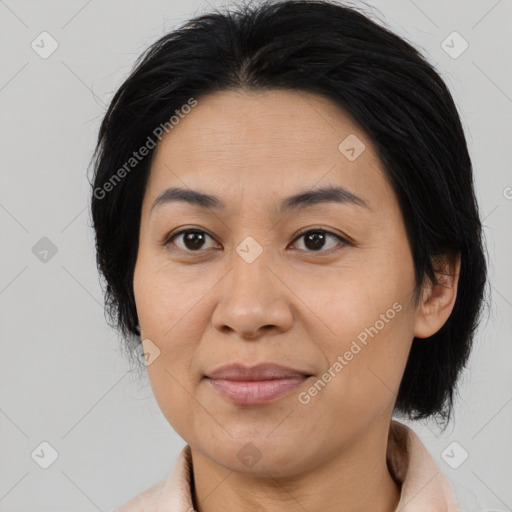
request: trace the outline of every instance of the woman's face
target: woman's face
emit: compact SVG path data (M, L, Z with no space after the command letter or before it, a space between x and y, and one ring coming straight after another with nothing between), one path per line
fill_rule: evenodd
M368 137L333 103L317 95L287 91L251 92L222 91L205 97L162 138L156 150L143 203L139 247L134 278L134 290L142 340L150 356L147 371L157 402L174 430L197 452L234 471L291 475L318 465L371 432L377 424L388 425L413 337L424 335L417 312L413 307L414 267L399 206ZM311 376L293 379L294 386L274 398L247 396L238 384L238 401L218 390L206 376L228 363L250 366L273 362ZM219 206L203 206L183 200L163 200L153 207L155 200L170 187L216 196ZM340 193L327 200L296 201L286 208L286 198L325 187L342 187L361 200L353 202ZM185 229L192 231L170 239L172 234Z

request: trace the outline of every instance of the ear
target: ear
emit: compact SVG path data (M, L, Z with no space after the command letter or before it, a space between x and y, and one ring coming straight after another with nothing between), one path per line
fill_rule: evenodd
M441 329L448 319L452 311L456 300L458 283L460 268L460 253L454 254L444 254L433 259L437 282L433 284L429 282L424 284L422 291L422 298L417 310L414 326L414 336L418 338L426 338L431 336Z

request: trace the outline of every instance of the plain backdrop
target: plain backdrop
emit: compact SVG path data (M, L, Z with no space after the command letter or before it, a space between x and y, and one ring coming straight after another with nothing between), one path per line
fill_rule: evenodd
M188 18L227 3L184 0L50 0L44 1L0 0L0 174L0 336L0 511L108 511L167 476L184 442L173 430L158 409L147 380L139 381L121 355L118 337L105 322L101 289L95 264L94 241L89 214L90 191L86 175L103 112L143 48ZM459 108L473 161L477 195L482 214L490 260L491 303L478 332L470 364L461 381L454 421L442 434L433 422L411 424L460 495L474 493L481 510L512 510L511 432L512 418L512 277L511 273L512 161L512 65L512 0L449 1L373 0L365 7L424 53L445 79ZM455 469L445 450L458 460L466 459Z

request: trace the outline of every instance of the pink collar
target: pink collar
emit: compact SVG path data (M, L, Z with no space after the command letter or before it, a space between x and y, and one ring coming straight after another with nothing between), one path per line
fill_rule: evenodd
M413 429L392 419L388 438L387 461L390 472L401 488L401 496L396 512L462 512L457 504L449 481L444 477L436 463ZM192 465L190 446L186 445L182 450L167 478L146 490L115 510L115 512L177 512L190 512L194 510L191 497L190 480Z

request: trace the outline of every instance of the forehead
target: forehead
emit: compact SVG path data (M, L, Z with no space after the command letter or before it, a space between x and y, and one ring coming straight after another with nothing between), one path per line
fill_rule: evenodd
M163 189L176 185L194 188L224 196L231 190L243 191L245 200L252 196L278 198L298 190L336 184L341 184L374 205L394 200L371 141L358 125L335 103L323 97L310 93L285 90L271 90L266 92L220 91L199 98L197 104L159 141L152 163L145 201L153 200Z

